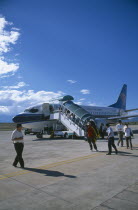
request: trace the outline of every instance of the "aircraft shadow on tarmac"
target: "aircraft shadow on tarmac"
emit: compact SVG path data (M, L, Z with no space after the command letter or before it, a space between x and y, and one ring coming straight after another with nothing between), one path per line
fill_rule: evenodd
M38 173L43 174L46 176L58 177L65 176L63 177L74 178L78 178L76 176L70 175L65 175L65 174L58 171L52 171L43 169L31 168L26 167L23 169L30 171Z

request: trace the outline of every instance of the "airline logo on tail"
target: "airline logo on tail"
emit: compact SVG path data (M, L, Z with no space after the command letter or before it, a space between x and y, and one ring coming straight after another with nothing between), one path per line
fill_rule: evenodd
M126 110L126 104L127 90L127 86L128 85L124 84L121 91L117 101L116 103L109 106L110 107L118 108L121 109Z

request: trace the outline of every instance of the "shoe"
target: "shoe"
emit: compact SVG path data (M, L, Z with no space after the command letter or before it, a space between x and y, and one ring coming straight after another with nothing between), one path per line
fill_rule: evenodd
M118 153L118 151L116 151L116 156Z
M106 155L111 155L111 153L107 153Z
M22 166L20 167L24 169L24 166Z
M100 150L95 150L98 152Z
M17 167L17 165L13 164L14 167Z

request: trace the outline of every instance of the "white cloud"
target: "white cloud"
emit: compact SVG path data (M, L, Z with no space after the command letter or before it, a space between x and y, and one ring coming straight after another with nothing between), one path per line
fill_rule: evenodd
M0 114L9 114L9 110L7 106L0 106Z
M17 76L18 79L21 79L24 78L20 75Z
M82 105L82 102L78 101L76 102L75 103L75 104L80 105Z
M81 99L77 99L79 100L73 103L75 103L79 105L82 105L85 99L86 98L79 98Z
M99 106L95 103L92 103L90 102L86 105L91 106Z
M76 83L78 81L72 80L68 80L66 81L72 84Z
M1 113L5 111L6 113L6 109L7 107L7 112L9 109L10 114L16 114L23 111L28 107L33 106L37 104L48 102L50 102L52 98L56 103L58 98L62 97L64 93L61 91L56 92L44 91L40 91L36 92L33 90L27 90L29 91L23 90L24 91L8 89L6 90L0 90L0 97L1 107L4 107L1 109ZM4 109L5 106L6 108Z
M26 86L30 86L28 85L24 82L19 82L17 85L13 86L2 86L2 88L7 89L18 89Z
M18 39L20 34L19 32L14 30L15 29L11 29L11 31L6 31L5 28L7 25L11 25L12 24L8 22L8 20L7 22L3 16L1 19L0 17L0 53L5 53L9 51L10 49L10 44L16 44L16 42Z
M20 29L15 27L12 27L12 30L19 31L20 31Z
M90 94L90 90L86 89L82 89L80 92L83 94Z
M0 58L0 77L2 77L6 75L9 75L9 73L12 73L12 75L18 70L19 66L19 64L15 63L11 63L9 64L5 61L3 61L3 58Z
M52 99L60 97L64 94L62 91L58 91L57 93L53 92L42 91L34 92L34 90L30 90L26 91L26 90L21 91L17 90L1 90L0 93L0 99L2 103L2 100L10 100L14 102L20 103L21 102L29 102L33 103L32 102L36 103L47 102L51 100Z
M86 98L83 98L79 99L79 101L84 101L85 99Z
M15 74L15 73L18 69L19 68L19 64L17 63L8 63L5 58L4 55L6 53L10 51L11 49L11 45L14 45L18 39L20 35L19 31L17 31L17 28L11 28L9 31L5 30L6 26L11 25L13 24L9 22L3 17L0 17L0 78L7 77Z

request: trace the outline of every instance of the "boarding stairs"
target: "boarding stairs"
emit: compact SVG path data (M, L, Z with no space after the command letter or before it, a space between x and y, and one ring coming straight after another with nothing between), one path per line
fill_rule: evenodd
M78 136L84 136L85 134L85 130L87 122L90 122L88 121L92 120L95 127L95 122L93 116L88 112L80 106L76 104L71 101L66 101L63 105L62 103L61 109L56 111L50 115L50 119L57 120L63 124L69 131L76 132L74 133Z
M51 120L57 120L61 122L69 131L76 132L74 133L78 136L84 136L84 129L83 129L78 125L64 113L60 112L56 112L50 115L50 117Z

